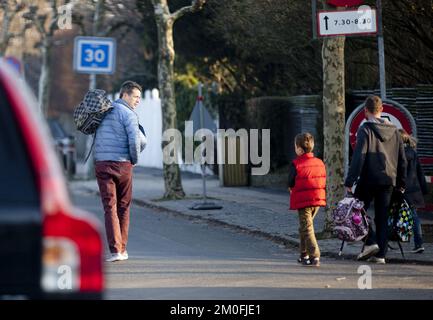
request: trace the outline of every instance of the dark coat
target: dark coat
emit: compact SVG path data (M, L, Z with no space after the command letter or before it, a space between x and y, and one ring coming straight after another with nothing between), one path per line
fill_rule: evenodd
M406 186L405 197L409 204L417 208L421 208L425 206L423 194L427 194L428 190L424 174L417 155L416 151L408 145L405 145L405 151L407 162L407 169Z
M357 133L357 140L348 174L345 183L345 187L352 187L355 183L366 188L369 186L388 186L405 187L406 165L406 160L403 142L397 129L393 124L384 122L380 119L381 123L367 122L360 127Z

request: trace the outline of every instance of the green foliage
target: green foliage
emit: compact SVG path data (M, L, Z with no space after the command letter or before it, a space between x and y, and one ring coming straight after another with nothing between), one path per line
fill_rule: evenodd
M309 14L308 7L298 1L282 0L266 1L244 0L239 1L219 0L209 0L203 11L193 17L188 17L179 23L175 32L177 54L190 58L197 66L198 71L210 80L218 82L223 91L232 93L239 91L247 97L251 97L263 95L289 95L295 93L308 93L321 91L321 67L320 44L311 42L310 29Z
M217 82L225 93L241 92L246 98L271 95L286 96L302 94L319 94L322 90L322 81L321 40L312 40L311 1L286 0L258 1L254 0L208 0L203 10L178 22L175 28L175 39L176 51L186 62L194 64L201 79ZM388 83L394 86L412 86L418 83L433 83L433 35L431 27L433 12L431 1L402 1L382 1L387 75ZM373 89L378 87L378 78L377 37L347 37L345 51L346 89ZM374 8L376 1L369 0L364 2Z

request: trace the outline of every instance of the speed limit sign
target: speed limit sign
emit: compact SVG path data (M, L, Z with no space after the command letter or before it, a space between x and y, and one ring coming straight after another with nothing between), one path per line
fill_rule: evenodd
M74 70L80 73L109 74L113 74L115 69L116 47L116 40L113 38L87 37L76 37L74 44L74 60L73 64Z

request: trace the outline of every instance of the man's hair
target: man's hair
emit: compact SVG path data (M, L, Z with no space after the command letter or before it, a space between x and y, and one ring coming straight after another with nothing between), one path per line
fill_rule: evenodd
M367 97L365 101L365 107L369 112L373 114L378 114L376 113L380 112L382 105L382 101L380 97L371 95Z
M142 87L137 83L133 81L127 80L129 81L125 81L121 86L120 93L120 98L122 98L124 93L131 95L133 90L134 89L138 89L142 94Z
M295 138L295 142L296 146L302 148L305 153L309 153L313 151L314 145L314 138L310 133L306 132L306 133L297 134Z

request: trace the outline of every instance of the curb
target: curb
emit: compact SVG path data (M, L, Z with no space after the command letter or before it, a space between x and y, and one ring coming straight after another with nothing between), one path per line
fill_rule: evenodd
M133 198L132 203L139 206L154 209L168 213L174 216L178 216L190 220L197 220L206 222L233 230L264 238L278 244L286 246L286 247L299 248L299 239L291 237L284 237L278 236L262 231L249 229L241 226L228 223L220 220L198 216L187 214L183 212L168 208L151 201L145 200L141 200ZM433 265L433 261L426 261L413 259L393 258L386 258L388 263L401 264ZM321 251L321 255L324 256L340 260L348 260L358 262L362 262L357 260L357 255L351 254L346 254L339 256L337 252L327 251ZM85 186L83 188L87 193L100 196L100 192Z

